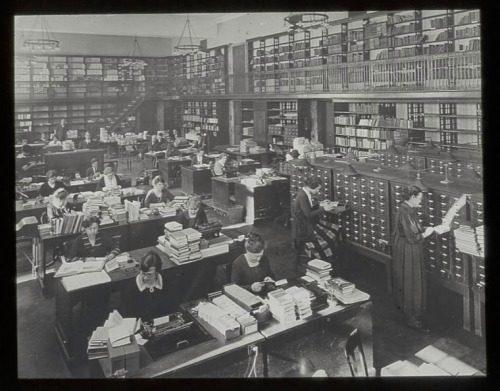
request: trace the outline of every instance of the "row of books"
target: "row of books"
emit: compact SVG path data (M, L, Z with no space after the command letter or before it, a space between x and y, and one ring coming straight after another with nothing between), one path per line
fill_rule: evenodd
M240 324L227 313L216 305L207 301L201 301L196 308L198 316L210 325L226 339L230 339L240 336Z
M243 335L249 334L258 331L258 323L256 318L251 315L251 314L225 295L221 295L212 299L212 303L219 307L240 324L240 330Z
M84 213L79 211L78 212L72 211L69 213L64 213L63 217L57 218L52 219L51 224L51 230L54 235L63 234L67 234L78 233L81 231L82 223L84 219Z

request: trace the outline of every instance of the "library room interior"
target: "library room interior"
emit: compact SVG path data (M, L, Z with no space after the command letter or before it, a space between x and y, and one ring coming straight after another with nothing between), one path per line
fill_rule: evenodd
M15 231L16 239L17 378L22 379L206 378L328 378L428 376L486 378L487 372L486 349L481 20L479 9L442 9L378 11L31 15L14 16Z

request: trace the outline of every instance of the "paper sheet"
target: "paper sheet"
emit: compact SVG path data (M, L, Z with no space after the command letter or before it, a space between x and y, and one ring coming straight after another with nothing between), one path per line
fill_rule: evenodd
M80 289L91 286L110 282L111 280L107 273L103 270L99 272L85 273L67 277L63 277L62 282L68 292Z

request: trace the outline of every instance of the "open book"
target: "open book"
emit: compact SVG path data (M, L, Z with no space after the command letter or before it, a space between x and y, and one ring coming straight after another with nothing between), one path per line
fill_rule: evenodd
M103 268L107 258L89 258L85 261L78 261L67 263L62 264L53 277L62 277L73 276L81 273L85 273L100 272Z
M467 200L467 195L463 194L450 208L445 215L442 220L442 224L434 227L434 231L439 234L441 234L449 231L451 227L451 224L455 215L465 204Z

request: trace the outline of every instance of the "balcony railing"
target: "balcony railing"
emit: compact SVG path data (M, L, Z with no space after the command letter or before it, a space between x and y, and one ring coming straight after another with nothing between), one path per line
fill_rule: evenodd
M296 93L307 94L330 93L343 93L367 91L396 91L481 90L481 56L479 51L472 52L457 52L434 55L350 63L332 64L297 69L277 70L228 75L220 77L199 77L128 82L85 81L77 82L33 82L30 91L15 91L15 101L56 99L121 98L131 95L138 95L148 97L165 97L192 95L204 95L217 96L231 94L237 95L254 94L283 94Z

